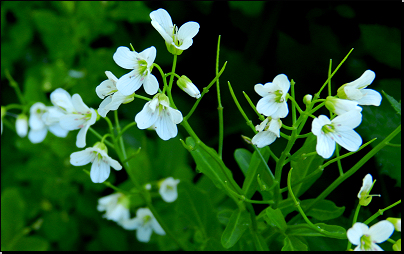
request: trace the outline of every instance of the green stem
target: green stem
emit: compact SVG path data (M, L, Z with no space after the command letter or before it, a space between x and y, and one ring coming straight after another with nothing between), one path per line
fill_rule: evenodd
M295 100L295 94L294 87L295 83L293 79L292 79L290 83L291 89L291 97L290 96L286 96L292 99L292 120L293 126L295 125L296 121L296 105L300 115L302 111L300 108L297 104Z
M377 212L364 222L364 224L368 224L379 216L382 215L383 215L384 212L400 204L401 202L401 198L400 200L387 207L383 209L379 209L378 212Z
M164 94L167 88L166 76L161 68L158 64L155 63L154 62L152 66L154 66L159 70L161 77L162 75L163 83L163 91L162 93Z
M89 130L96 136L101 140L103 139L103 136L102 136L96 131L91 127L89 127ZM111 147L113 149L115 149L114 145L108 141L106 140L104 140L104 143Z
M26 102L24 96L23 96L21 91L19 87L17 82L12 78L8 69L5 69L5 73L6 77L8 80L11 87L13 87L21 104L26 105Z
M247 94L243 91L243 94L251 107L255 112L258 116L261 121L264 121L265 119L265 118L262 114L258 113L258 112L255 106Z
M223 114L223 107L221 101L220 90L219 81L219 77L216 81L217 92L218 106L219 127L218 154L220 158L222 158L223 148L224 133ZM220 45L220 41L221 37L219 34L217 48L216 62L216 66L215 75L218 76L219 70L219 59Z

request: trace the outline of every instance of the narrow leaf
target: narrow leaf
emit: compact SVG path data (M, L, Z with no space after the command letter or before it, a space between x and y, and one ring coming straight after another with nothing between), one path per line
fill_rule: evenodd
M228 249L236 244L239 239L240 239L244 232L250 224L251 223L251 219L248 212L245 210L240 211L239 209L236 209L231 216L227 225L223 233L221 239L222 246Z
M398 101L394 99L394 98L383 91L382 92L388 100L396 112L400 115L401 115L401 99L400 102L396 102Z
M335 219L333 218L337 218L342 215L345 209L345 207L337 207L332 201L328 200L322 200L314 205L307 214L307 215L317 219L321 221ZM301 201L301 206L304 211L306 206L310 206L310 204L315 200L313 199L308 199Z
M300 224L296 225L292 225L288 226L288 228L285 233L290 236L290 235L311 236L319 236L326 237L326 235L322 234L309 226L308 224ZM334 225L328 225L324 223L318 223L313 225L317 227L323 229L328 232L331 233L338 234L340 235L339 239L347 239L346 234L346 229L340 226Z
M234 153L234 157L237 163L244 175L245 177L246 175L248 170L252 155L251 152L246 149L242 148L238 148L240 149L236 149Z
M307 251L309 247L296 237L292 236L286 236L284 239L284 245L282 249L282 251Z
M268 215L264 217L265 219L268 223L269 224L276 227L282 231L283 232L286 230L287 226L286 222L282 213L280 209L275 209L275 210L270 207L267 207L266 210L266 215Z

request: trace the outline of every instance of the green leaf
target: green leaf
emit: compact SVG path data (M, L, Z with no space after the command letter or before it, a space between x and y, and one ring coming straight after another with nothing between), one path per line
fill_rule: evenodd
M261 234L257 233L258 234L253 234L252 236L254 243L255 246L257 251L269 251L269 248L264 238Z
M244 175L245 177L246 175L248 170L252 155L251 152L246 149L242 148L238 148L240 149L236 149L234 153L234 157L237 163Z
M226 227L222 235L221 240L222 245L227 249L235 245L240 238L251 223L251 219L249 213L245 210L240 211L240 209L236 209L232 214Z
M325 235L317 231L311 227L307 224L300 224L296 225L289 225L287 231L286 229L286 234L289 236L293 235L308 236L320 236L325 237ZM340 235L340 239L346 239L346 231L343 227L335 225L328 225L324 223L318 223L313 225L317 227L323 229L328 232Z
M232 181L236 184L229 183L229 187L231 185L237 188L239 186L234 182L231 171L226 167L214 149L211 148L202 143L196 145L194 140L190 136L186 140L186 144L193 148L190 152L197 166L198 170L208 176L219 189L223 189L226 181Z
M308 246L296 237L292 236L286 236L284 239L284 245L282 249L282 251L306 251L308 250Z
M201 249L203 251L226 251L226 250L222 245L218 239L214 238L209 238L209 240L204 244L203 245Z
M315 204L312 208L306 215L310 216L317 219L321 221L333 219L338 217L342 215L345 209L345 207L337 207L332 201L328 200L323 200ZM310 206L310 204L315 200L313 199L307 199L301 201L301 206L304 211L305 207Z
M258 187L257 174L260 174L261 180L269 185L268 187L271 188L273 183L272 179L267 169L258 153L254 151L248 168L246 177L243 183L242 189L246 198L251 198L258 189L265 200L273 199L270 192L266 191L260 191L260 188ZM259 149L260 152L265 161L268 161L270 154L268 146L263 148Z
M28 237L23 237L18 240L14 245L10 251L44 251L48 250L50 244L43 238L39 236L26 236Z
M317 141L316 137L311 133L306 139L304 145L296 152L291 156L296 159L292 159L291 163L291 167L294 169L291 178L292 189L295 196L298 197L302 195L321 175L321 173L318 174L306 181L295 185L294 184L307 176L318 168L322 164L324 160L321 156L317 155L306 157L303 155L309 153L316 151L316 145Z
M17 234L21 232L23 227L25 223L24 221L25 203L20 194L17 188L7 188L2 192L1 199L1 240L2 246L7 246Z
M217 213L217 217L220 223L224 225L227 225L232 214L233 214L233 210L229 209L225 209L221 211L220 211Z
M396 102L398 101L394 99L394 98L383 91L382 92L388 100L396 112L400 115L401 115L401 99L400 102Z
M264 217L266 221L267 221L269 225L276 227L282 231L283 232L286 230L287 226L285 219L280 209L275 209L275 210L270 207L268 207L264 210L266 210L266 215L268 215Z

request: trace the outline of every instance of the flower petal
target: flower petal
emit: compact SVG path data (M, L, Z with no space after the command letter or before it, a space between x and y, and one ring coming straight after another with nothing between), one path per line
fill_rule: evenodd
M289 111L288 110L288 106L285 100L284 102L280 103L276 103L277 105L277 110L269 116L276 119L283 118L287 116Z
M170 43L173 41L172 36L174 32L174 28L171 17L170 17L169 13L165 10L160 8L160 9L151 12L150 14L150 18L152 19L151 23L153 27L157 30L164 39L166 41Z
M151 74L150 74L145 77L143 85L145 92L150 95L153 95L157 93L159 86L158 82L155 76Z
M353 81L346 84L348 86L355 87L353 88L361 89L365 88L372 83L375 78L375 74L374 72L370 70L366 70L359 78Z
M353 130L348 130L343 132L329 133L329 135L333 135L332 136L337 143L349 151L357 151L361 145L362 144L362 140L359 134L357 133Z
M113 56L113 58L116 64L121 67L125 69L134 69L136 65L137 61L138 53L134 51L132 51L127 47L121 46L117 48L117 49Z
M35 144L38 143L42 142L45 138L47 134L48 131L46 127L45 127L41 129L30 129L29 133L28 134L28 138L31 142Z
M106 158L108 162L111 167L118 171L122 169L122 167L119 162L115 160L108 156Z
M91 180L95 183L101 183L105 181L109 176L110 172L110 166L106 163L101 160L96 159L92 164L90 174Z
M371 89L362 89L361 92L363 96L361 99L357 100L358 104L361 105L369 105L380 106L382 98L379 92L376 91Z
M72 98L68 92L61 88L57 88L56 90L51 93L50 98L53 105L57 107L65 113L71 113L75 111L76 111L74 107L72 102Z
M154 218L151 223L152 223L151 226L152 228L155 232L156 233L160 235L164 235L166 234L165 232L156 219Z
M85 125L84 127L80 129L76 138L76 146L80 148L82 148L86 146L86 134L90 126L91 125Z
M124 220L120 222L120 224L124 229L129 230L134 230L139 228L140 226L141 228L141 218L136 218L138 217L128 220Z
M362 115L359 111L355 110L351 110L336 117L332 120L333 126L334 126L336 131L338 132L346 130L345 128L347 127L351 129L353 129L360 125L360 124L362 120Z
M61 127L59 123L55 123L55 124L48 126L49 131L53 133L55 136L64 138L65 137L66 137L69 131Z
M85 150L77 152L73 152L70 156L70 163L75 166L82 166L87 164L93 161L96 155L97 154L93 153L93 149L91 148L86 148Z
M256 84L254 87L254 89L258 95L259 94L261 97L265 97L266 96L270 93L268 89L264 85L260 84Z
M80 95L78 94L74 94L72 97L72 102L74 107L79 114L86 114L90 113L90 108L86 105L84 103Z
M256 108L259 113L264 115L266 116L270 116L274 113L275 113L278 108L278 106L276 102L275 101L275 94L270 94L260 99L257 104Z
M325 115L321 115L317 118L313 119L312 124L312 133L317 136L322 135L322 128L324 125L331 124L331 123L330 119L326 116Z
M138 241L143 242L149 242L152 232L152 228L150 226L146 227L144 226L140 226L137 230L136 234L137 236Z
M382 220L375 224L370 227L368 233L371 236L372 242L379 243L381 243L385 241L393 234L394 230L394 225L390 222L386 220Z
M169 107L165 110L168 110L167 114L169 115L171 120L174 124L178 124L182 122L183 118L182 113L178 110L174 109L170 107Z
M347 233L347 237L348 239L352 244L360 246L360 239L363 235L363 234L367 233L368 229L368 226L363 223L357 222L351 227L353 228L348 229Z
M262 148L273 143L276 139L276 134L270 131L263 131L258 133L252 138L251 142L259 148Z
M335 141L331 139L332 138L328 136L323 134L321 134L317 136L317 139L316 150L319 155L326 159L330 158L333 154L335 149Z
M152 110L149 105L153 100L151 101L146 103L142 110L135 116L135 122L136 122L139 129L144 129L148 128L155 123L158 117L158 110Z
M143 82L143 79L141 75L136 74L135 70L132 71L122 76L118 81L116 85L119 92L120 92L124 95L130 95L132 94L140 88Z
M290 83L286 75L284 74L278 74L274 79L272 83L277 84L281 89L284 94L286 94L290 88Z
M147 67L150 68L154 61L156 57L156 48L153 46L152 46L148 48L139 53L139 56L145 60L146 60L147 64Z
M154 125L157 133L160 138L164 140L167 140L176 136L178 132L178 130L176 124L172 122L171 117L167 114L167 110L162 110L159 115Z

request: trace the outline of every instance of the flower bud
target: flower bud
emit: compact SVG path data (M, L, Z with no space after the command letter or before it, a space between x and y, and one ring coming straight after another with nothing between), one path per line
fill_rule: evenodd
M306 105L310 105L312 100L312 95L308 94L306 94L303 99L303 103Z
M197 99L201 97L200 92L198 89L192 82L189 78L184 75L183 75L177 80L177 84L181 89L192 97L196 98Z
M93 147L96 148L100 149L101 150L106 152L107 154L108 152L108 150L105 144L100 142L96 142Z
M18 135L22 138L26 136L28 131L28 119L26 115L24 114L19 114L16 121L16 131Z
M349 111L354 110L361 112L362 108L357 105L359 104L355 101L351 101L349 100L336 98L332 96L328 96L326 99L325 104L326 108L338 115L340 115Z
M401 231L401 218L398 218L388 217L386 220L390 222L394 225L396 231L402 232Z

